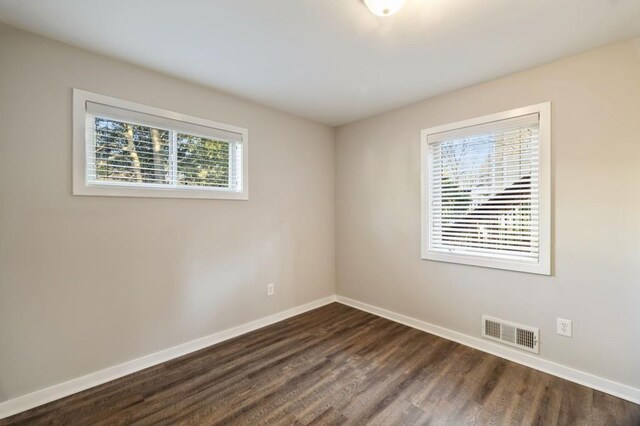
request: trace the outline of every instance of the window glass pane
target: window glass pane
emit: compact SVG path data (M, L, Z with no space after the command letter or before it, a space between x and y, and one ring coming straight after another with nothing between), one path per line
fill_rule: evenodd
M95 164L87 164L90 171L95 167L95 180L105 182L152 184L167 184L169 180L169 131L105 118L94 117L95 131Z
M177 133L177 162L178 184L181 185L215 187L226 188L230 188L229 176L233 172L229 170L230 166L230 143L213 139Z
M537 223L538 216L537 205L533 203L537 198L538 166L537 162L538 134L537 125L498 132L481 133L434 143L431 151L433 167L432 174L432 198L436 204L432 211L432 249L462 251L469 255L524 255L536 259L538 250Z

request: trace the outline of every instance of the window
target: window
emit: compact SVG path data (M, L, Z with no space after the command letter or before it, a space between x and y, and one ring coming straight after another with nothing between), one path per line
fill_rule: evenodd
M247 130L240 128L79 90L74 90L74 194L82 195L233 199L247 199Z
M422 258L426 259L550 275L550 103L532 106L429 129L422 130Z

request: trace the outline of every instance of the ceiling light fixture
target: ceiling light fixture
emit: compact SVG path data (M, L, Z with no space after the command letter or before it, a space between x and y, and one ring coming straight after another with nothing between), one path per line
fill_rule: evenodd
M405 0L364 0L365 5L367 6L372 13L378 16L388 16L393 14L397 12L404 4Z

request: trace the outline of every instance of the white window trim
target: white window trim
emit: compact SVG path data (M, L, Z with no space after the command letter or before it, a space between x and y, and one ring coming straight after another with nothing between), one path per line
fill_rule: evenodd
M85 196L109 196L132 197L216 199L235 200L248 200L248 129L183 114L77 89L73 89L73 194ZM242 135L242 192L233 192L222 189L187 186L183 188L158 188L140 187L129 184L92 185L88 183L86 166L87 160L86 139L87 135L86 122L86 105L88 101L142 113L235 133Z
M551 138L551 102L547 102L448 124L421 130L421 255L421 259L501 269L546 275L551 275L551 154L550 150ZM431 204L429 189L430 185L428 136L434 134L466 127L527 115L533 113L539 113L539 156L540 160L539 191L539 262L531 264L511 260L491 259L429 251L429 237L430 219L429 208Z

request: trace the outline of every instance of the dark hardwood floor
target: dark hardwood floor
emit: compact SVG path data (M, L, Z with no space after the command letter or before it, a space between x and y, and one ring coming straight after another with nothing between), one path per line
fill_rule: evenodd
M109 424L346 424L426 424L449 425L467 424L614 425L640 425L640 406L461 345L339 304L335 303L276 324L0 421L0 425L21 424L59 424L82 425Z

